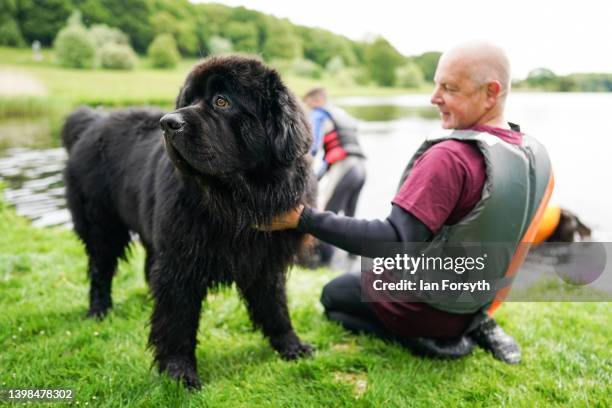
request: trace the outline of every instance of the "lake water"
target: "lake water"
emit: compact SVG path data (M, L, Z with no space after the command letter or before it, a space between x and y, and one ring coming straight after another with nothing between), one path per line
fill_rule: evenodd
M510 96L507 105L507 119L520 124L524 131L535 136L547 147L554 165L556 184L552 202L574 211L588 225L594 229L594 240L612 241L612 194L610 187L608 161L612 152L612 121L608 120L612 111L612 93L583 94L577 93L515 93ZM368 158L367 164L368 174L358 207L358 216L365 218L383 218L388 215L398 180L409 158L427 135L440 128L436 112L429 104L429 95L407 95L390 97L356 97L337 99L338 104L360 119L360 138ZM5 199L15 205L18 213L31 218L36 226L69 225L70 219L65 209L61 176L65 153L51 136L52 117L33 120L0 121L0 178L5 185Z

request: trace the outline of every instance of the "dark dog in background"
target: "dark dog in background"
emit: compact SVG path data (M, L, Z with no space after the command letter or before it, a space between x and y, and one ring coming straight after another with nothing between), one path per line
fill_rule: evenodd
M233 56L206 60L196 66L188 76L177 99L175 112L168 114L152 109L128 109L106 114L82 107L69 116L63 131L63 140L69 154L65 177L68 203L76 232L84 243L89 260L89 276L91 280L89 316L102 318L111 306L111 282L118 262L130 241L130 231L137 232L146 251L145 272L154 300L149 342L160 370L192 387L200 387L196 367L195 347L202 301L208 290L220 285L235 283L246 304L251 320L269 339L271 345L287 361L311 354L311 347L300 340L293 330L288 311L285 288L286 272L302 246L304 235L294 231L269 233L255 230L252 225L269 223L275 215L296 207L300 203L314 204L315 181L312 176L308 152L311 142L307 121L297 101L275 72L254 59Z
M583 224L579 218L575 214L568 210L562 208L561 210L559 222L552 234L547 240L547 242L567 242L565 243L580 241L588 241L591 237L591 229Z

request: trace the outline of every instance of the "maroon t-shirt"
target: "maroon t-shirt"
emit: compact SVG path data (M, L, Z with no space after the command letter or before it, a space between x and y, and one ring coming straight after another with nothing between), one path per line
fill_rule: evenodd
M392 202L410 213L436 234L443 225L452 225L458 222L470 212L481 198L486 175L484 158L477 146L473 143L454 140L447 140L436 144L427 150L415 163L409 175ZM411 337L415 336L432 337L455 337L462 334L472 318L471 314L455 314L438 310L425 303L413 302L390 302L378 301L371 304L378 317L390 330L401 336ZM522 144L522 134L516 131L480 125L471 129L492 134L511 144Z
M408 177L392 202L409 212L424 224L435 234L444 225L452 225L458 222L470 212L481 197L486 175L484 158L475 143L447 140L436 144L426 151L415 163ZM509 143L518 144L522 143L522 134L516 131L480 125L472 129L492 134Z

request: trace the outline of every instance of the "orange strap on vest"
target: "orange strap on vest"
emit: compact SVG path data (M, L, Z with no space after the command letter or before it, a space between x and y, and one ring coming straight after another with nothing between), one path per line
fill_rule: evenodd
M529 251L531 244L534 243L543 217L554 188L554 175L552 169L546 190L537 210L527 230L517 248L512 258L509 266L504 276L506 278L514 276L522 264ZM490 315L501 306L511 287L511 284L497 291L494 301L486 312Z
M548 206L544 213L541 221L536 235L533 242L535 244L539 244L547 240L554 232L558 226L561 218L561 208L557 206Z

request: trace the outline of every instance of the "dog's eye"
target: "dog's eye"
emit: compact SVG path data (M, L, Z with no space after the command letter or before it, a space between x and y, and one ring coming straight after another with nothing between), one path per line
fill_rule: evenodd
M214 102L215 106L221 108L225 108L229 107L229 101L225 98L221 96L216 96Z

